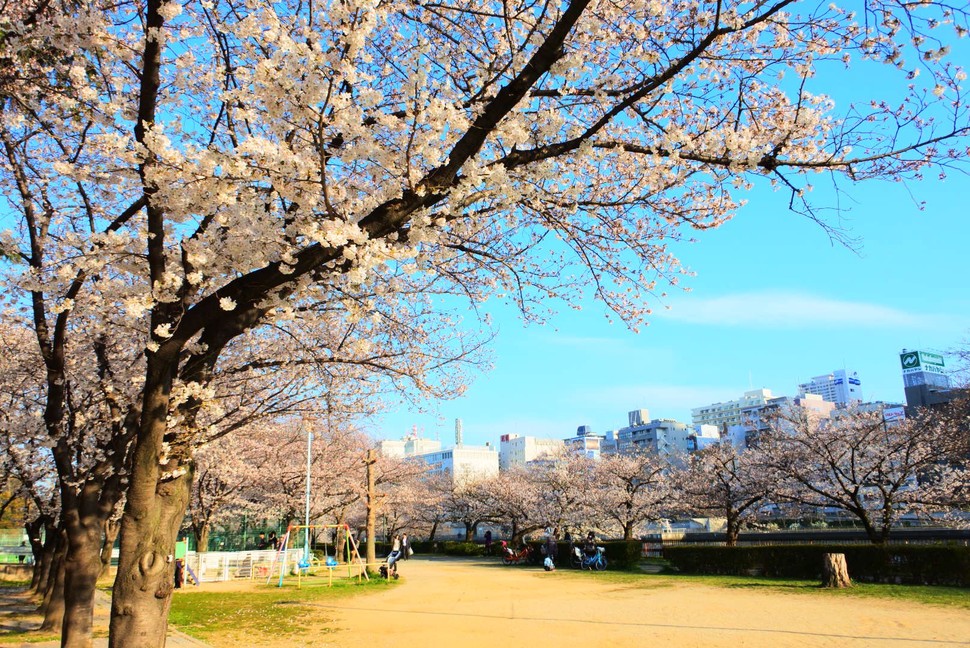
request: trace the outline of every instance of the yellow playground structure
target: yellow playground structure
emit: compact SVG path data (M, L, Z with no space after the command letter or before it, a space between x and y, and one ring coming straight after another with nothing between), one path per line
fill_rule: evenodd
M316 574L325 569L328 576L328 584L332 585L334 571L345 564L347 571L346 578L369 579L366 563L361 558L359 544L348 524L327 524L325 525L290 525L280 540L280 544L268 568L264 567L268 585L278 573L278 587L282 587L286 575L297 576L297 587L301 586L303 577ZM311 535L318 530L324 530L323 558L317 557L311 549ZM333 534L333 552L331 556L329 534ZM300 535L304 541L302 547L297 545Z

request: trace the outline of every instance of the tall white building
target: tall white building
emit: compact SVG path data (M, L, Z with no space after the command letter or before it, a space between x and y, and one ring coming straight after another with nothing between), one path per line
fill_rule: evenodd
M428 472L432 474L440 474L450 477L454 484L466 483L479 481L496 476L499 472L499 453L494 447L487 443L484 447L468 446L464 445L414 456L428 465Z
M560 456L565 451L565 442L560 439L547 439L528 436L522 436L515 434L505 434L500 437L499 456L499 470L504 471L516 466L523 465L531 461Z
M808 394L815 394L821 396L823 400L841 405L854 405L863 401L861 382L857 372L849 372L845 370L837 370L828 374L814 377L808 382L798 385L798 394L802 397Z
M773 397L770 389L759 389L745 392L741 398L731 401L712 404L692 409L692 425L712 425L721 430L725 430L735 425L739 425L743 423L742 411L750 407L762 406Z
M388 457L405 458L434 452L441 449L441 442L436 440L421 438L415 430L403 438L398 440L383 440L378 443L378 449L383 455Z

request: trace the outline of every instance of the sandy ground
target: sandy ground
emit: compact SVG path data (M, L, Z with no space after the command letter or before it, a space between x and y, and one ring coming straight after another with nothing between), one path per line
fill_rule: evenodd
M354 648L409 647L511 648L540 646L553 648L622 646L739 647L917 647L970 646L970 611L892 601L760 590L756 587L730 589L707 587L645 578L629 584L611 582L594 573L564 569L548 573L537 568L463 559L417 557L401 564L401 582L388 590L317 606L327 626L337 628L335 633L313 632L268 645ZM239 648L241 637L212 645Z
M216 648L297 648L303 646L342 648L480 648L653 647L657 646L786 648L793 647L970 647L970 611L901 602L762 589L758 587L718 588L648 577L618 584L597 573L564 569L548 573L531 566L505 566L495 561L418 556L401 564L401 579L396 586L316 606L319 622L299 620L306 633L285 628L270 642L256 642L253 637L229 635L208 640ZM249 582L203 584L205 590L218 591L253 587ZM173 630L168 646L202 645ZM4 600L4 616L12 612L14 600ZM98 606L106 607L107 597Z

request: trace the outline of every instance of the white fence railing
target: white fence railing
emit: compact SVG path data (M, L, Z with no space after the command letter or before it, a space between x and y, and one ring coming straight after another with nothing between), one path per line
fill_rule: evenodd
M187 571L186 576L193 574L201 582L210 582L267 577L276 556L276 550L251 550L232 552L188 552L185 557L185 563L191 572Z

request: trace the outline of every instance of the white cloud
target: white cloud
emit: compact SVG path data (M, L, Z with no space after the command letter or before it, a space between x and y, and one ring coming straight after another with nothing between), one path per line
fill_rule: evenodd
M929 313L914 313L883 305L863 302L844 301L798 292L767 291L763 292L741 293L706 299L686 298L671 304L671 308L658 313L660 317L690 323L727 326L741 326L763 328L806 328L850 326L880 328L961 329L955 317Z

